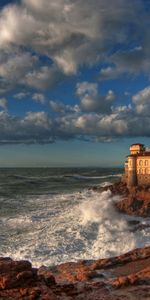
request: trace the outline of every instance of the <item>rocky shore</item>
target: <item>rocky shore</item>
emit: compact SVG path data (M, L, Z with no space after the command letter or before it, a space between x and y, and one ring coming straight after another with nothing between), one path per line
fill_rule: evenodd
M139 186L133 187L129 189L126 184L120 181L109 186L98 188L96 187L92 188L94 191L101 192L109 190L112 192L112 195L120 195L121 199L120 201L115 204L116 208L121 212L126 213L130 215L134 215L139 216L146 217L150 216L150 185L148 186Z
M128 299L132 300L146 300L150 299L150 247L146 247L142 249L136 249L130 252L120 256L107 259L101 259L94 261L83 261L66 263L52 267L46 267L42 266L38 269L32 267L31 263L27 261L14 261L10 258L0 258L0 299L15 300L19 299L30 300L74 300L124 300ZM121 212L146 217L150 216L150 187L136 187L129 190L124 183L118 182L108 187L100 188L92 188L97 192L101 192L110 189L113 195L121 195L121 201L115 204L116 208Z
M143 249L137 249L126 254L108 259L102 259L94 261L80 261L76 263L66 263L50 268L42 267L38 269L33 268L29 261L14 261L9 258L0 258L0 299L15 300L19 299L30 300L35 300L39 299L44 300L70 300L74 299L79 300L119 300L134 299L138 300L146 299L150 299L150 246Z

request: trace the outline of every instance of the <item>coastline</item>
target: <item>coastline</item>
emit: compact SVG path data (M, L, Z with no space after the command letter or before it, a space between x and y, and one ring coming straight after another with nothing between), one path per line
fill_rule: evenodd
M118 181L111 185L109 185L105 187L101 187L99 188L95 187L91 188L95 191L100 192L111 190L112 195L117 195L121 196L121 200L119 202L115 203L115 206L119 212L125 213L129 215L139 216L143 217L147 217L150 216L150 185L144 186L144 185L128 188L126 184L120 181Z
M84 299L91 300L89 299L95 300L102 299L106 300L137 299L149 299L150 281L150 246L144 248L136 249L125 254L111 258L94 260L83 260L76 262L63 263L50 268L42 266L38 269L32 267L31 263L27 261L14 261L9 258L0 258L0 299L21 299L32 300L36 299L51 300L57 300L61 299L68 300L75 299L80 300ZM110 186L99 188L94 187L93 190L97 192L101 192L110 189L113 195L121 195L122 200L114 205L118 210L129 214L147 217L150 213L150 187L139 187L128 190L125 184L118 182Z
M150 283L150 247L146 247L142 249L136 249L120 256L107 259L101 259L94 261L83 261L66 263L50 268L42 266L42 267L38 269L32 268L32 264L27 261L14 261L9 258L0 258L0 299L7 299L11 300L16 299L37 300L35 299L48 300L69 300L74 299L81 300L85 299L90 300L101 300L142 299L149 299Z

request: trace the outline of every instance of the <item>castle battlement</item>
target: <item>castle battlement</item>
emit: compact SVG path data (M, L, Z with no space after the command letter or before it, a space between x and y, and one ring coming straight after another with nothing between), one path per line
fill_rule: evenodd
M123 176L123 181L126 182L129 187L133 186L142 185L146 185L144 186L150 185L150 153L149 149L147 152L145 146L142 144L132 144L130 147L130 155L128 155L127 160L125 163L125 172Z

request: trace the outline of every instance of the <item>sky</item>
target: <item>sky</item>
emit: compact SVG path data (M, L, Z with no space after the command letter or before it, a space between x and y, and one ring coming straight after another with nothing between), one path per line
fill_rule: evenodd
M37 167L100 166L105 167L114 166L122 166L129 149L129 144L141 142L149 148L150 125L150 0L39 0L22 0L18 1L0 0L0 167Z

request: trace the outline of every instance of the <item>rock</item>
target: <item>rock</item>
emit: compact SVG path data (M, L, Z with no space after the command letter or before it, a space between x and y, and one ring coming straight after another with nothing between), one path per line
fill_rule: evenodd
M117 203L116 204L117 209L121 212L124 212L130 215L134 215L146 217L150 216L150 191L145 190L144 186L142 190L141 191L141 187L135 189L131 189L129 192L128 196L124 198L124 199Z
M11 269L15 272L19 272L27 270L31 270L31 266L32 267L30 262L26 261L20 261L16 262L14 261L10 258L0 258L0 274L4 273L11 270Z
M32 268L31 264L24 261L22 262L14 261L8 258L0 258L0 262L3 267L0 271L0 299L15 300L79 300L114 300L131 299L135 300L140 299L145 300L150 298L150 247L146 247L142 249L136 249L125 254L108 259L100 259L96 261L82 261L66 263L50 268L42 266L41 268L37 269ZM24 265L25 270L22 269Z
M118 195L122 196L120 202L115 203L116 208L121 212L122 212L126 213L130 215L134 215L146 217L150 216L150 185L148 186L139 186L133 187L129 189L126 184L120 181L109 186L97 188L96 190L95 186L92 190L97 192L101 192L109 190L112 192L112 195Z
M40 279L40 280L44 280L44 281L46 284L52 286L50 285L55 285L56 283L55 279L53 275L49 270L49 269L44 266L43 266L41 267L40 267L37 273Z

